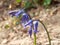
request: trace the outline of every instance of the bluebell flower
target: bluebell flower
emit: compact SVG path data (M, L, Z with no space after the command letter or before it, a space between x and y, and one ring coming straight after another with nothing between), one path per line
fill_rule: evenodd
M30 27L28 31L31 38L32 32L33 27L32 29L33 26L33 20L29 20L25 25L25 27L28 26Z
M30 27L28 31L31 38L32 32L32 25L30 25Z
M18 11L15 15L17 17L21 14L26 12L22 9Z
M32 21L34 20L30 19L30 16L26 13L25 12L23 9L22 10L14 11L10 12L9 14L13 15L11 16L16 16L17 17L21 15L22 15L21 21L20 19L22 25L24 26L22 27L30 26L29 30L28 31L31 38L32 33L32 29L36 35L37 31L38 33L38 21Z
M29 20L25 25L25 27L28 25L33 25L33 20Z
M12 17L15 16L15 14L19 11L10 11L8 12Z
M33 25L34 29L34 33L36 34L38 31L38 21L34 21L33 23L34 27Z
M21 21L21 22L24 27L24 24L28 22L30 19L29 15L23 10L25 9L20 9L22 10L12 11L8 13L11 14L13 16L19 17L22 16Z
M25 25L30 19L29 15L27 13L23 13L22 16L21 22L24 27Z
M12 16L16 16L17 17L21 14L25 12L22 8L21 10L16 10L18 11L13 10L15 11L11 11L8 13Z
M25 25L25 27L29 25L30 26L29 31L30 37L32 34L32 28L34 32L35 35L38 31L38 21L29 20Z
M38 21L29 20L25 25L25 27L29 25L30 26L29 30L30 38L32 34L32 28L35 34L38 32Z

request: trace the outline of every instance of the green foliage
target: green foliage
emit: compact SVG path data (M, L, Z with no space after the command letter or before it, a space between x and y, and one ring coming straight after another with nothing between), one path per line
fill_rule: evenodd
M36 3L38 5L42 3L43 6L49 6L52 0L16 0L17 3L21 2L23 5L22 4L23 8L30 8L36 6Z
M23 0L16 0L17 3L21 2Z
M47 6L50 5L51 1L52 0L43 0L43 6Z
M28 8L33 7L32 2L26 1L24 7L24 8Z
M33 0L34 3L38 3L39 0Z

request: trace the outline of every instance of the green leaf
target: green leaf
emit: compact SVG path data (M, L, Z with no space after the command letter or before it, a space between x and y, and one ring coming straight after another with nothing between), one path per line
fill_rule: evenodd
M16 0L17 3L18 1L18 3L22 1L23 0Z
M25 8L29 8L33 6L32 3L33 2L26 1L24 7Z
M10 26L9 25L5 25L5 27L7 30Z
M43 3L44 6L46 6L50 5L51 1L52 0L44 0Z

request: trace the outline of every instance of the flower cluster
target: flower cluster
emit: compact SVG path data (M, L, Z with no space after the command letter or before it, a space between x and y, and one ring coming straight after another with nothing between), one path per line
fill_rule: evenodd
M38 31L37 32L38 25L38 21L35 20L35 21L31 19L30 18L28 14L22 9L23 10L13 11L9 12L10 15L18 17L18 16L22 15L22 17L21 22L24 27L29 26L30 26L29 30L28 31L31 37L33 31L35 35Z
M35 35L38 31L37 28L38 30L38 21L30 20L25 24L25 27L29 25L30 26L29 31L30 37L32 35L32 31L33 31Z

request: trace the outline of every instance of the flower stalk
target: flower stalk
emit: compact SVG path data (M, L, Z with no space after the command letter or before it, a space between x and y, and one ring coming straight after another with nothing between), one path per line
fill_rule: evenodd
M36 45L36 34L34 32L34 45Z
M48 37L49 43L49 45L51 45L51 41L49 33L43 22L39 20L39 21L43 26L44 27Z

